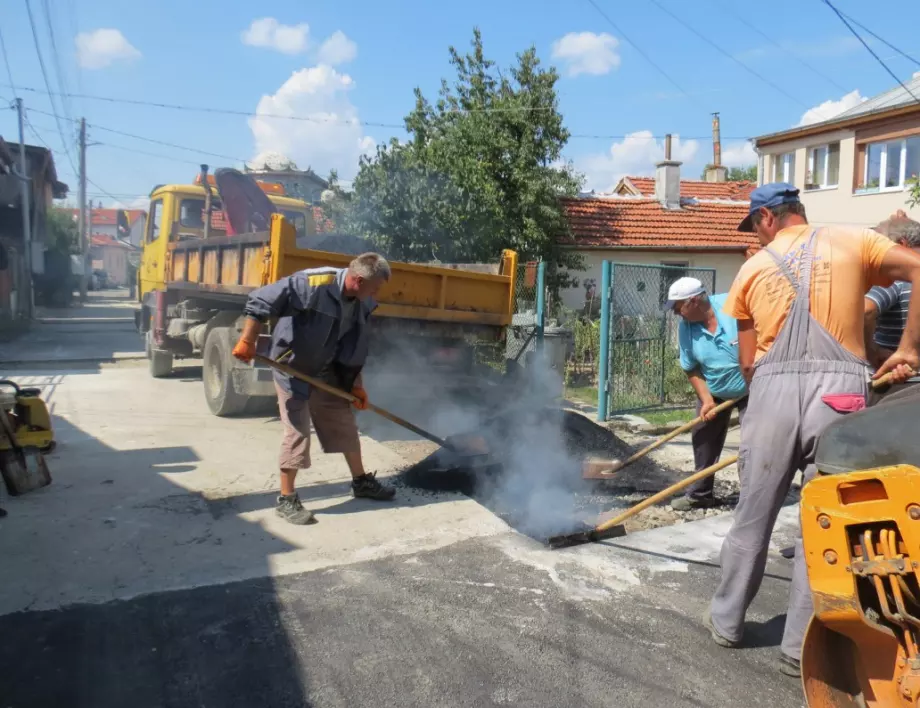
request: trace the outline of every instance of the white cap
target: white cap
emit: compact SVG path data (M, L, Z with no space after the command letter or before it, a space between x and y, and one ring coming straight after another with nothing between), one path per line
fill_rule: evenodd
M668 300L664 305L664 309L668 310L673 309L674 304L704 293L705 289L701 281L692 277L682 277L672 283L668 292Z

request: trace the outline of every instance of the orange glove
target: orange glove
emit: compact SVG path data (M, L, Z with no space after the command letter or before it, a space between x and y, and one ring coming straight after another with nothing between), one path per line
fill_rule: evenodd
M256 346L255 342L242 338L241 338L232 351L232 355L239 360L248 363L252 361L256 353Z
M359 385L355 385L352 390L352 394L357 399L353 401L353 405L360 410L367 410L368 406L369 406L368 395L365 389Z

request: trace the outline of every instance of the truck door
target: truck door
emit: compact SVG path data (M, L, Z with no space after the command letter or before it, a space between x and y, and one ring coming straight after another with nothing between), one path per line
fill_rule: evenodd
M145 293L165 287L165 260L168 237L164 232L163 225L163 199L151 200L139 272L140 288L140 297L142 301Z

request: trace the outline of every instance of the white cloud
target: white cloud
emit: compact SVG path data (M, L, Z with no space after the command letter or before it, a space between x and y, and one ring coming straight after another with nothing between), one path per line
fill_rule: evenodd
M573 33L567 34L560 39L555 41L552 46L552 58L560 60L565 63L568 75L573 76L580 74L603 75L619 67L621 60L617 50L620 41L608 33L597 34L590 32Z
M655 164L661 161L664 155L664 141L655 140L651 131L645 130L628 134L622 142L614 142L606 153L595 154L576 160L577 169L585 175L586 181L585 188L603 192L611 191L622 176L635 176L654 175ZM678 135L672 137L672 158L687 164L694 159L699 149L699 142L695 140L681 141ZM697 171L688 177L694 179L698 177Z
M807 110L802 116L796 127L802 126L831 119L843 112L856 106L867 99L860 94L858 89L846 94L839 101L829 100Z
M276 18L267 17L253 21L248 29L241 33L243 43L250 46L273 49L284 54L294 55L306 51L308 45L309 25L305 23L294 25L283 25Z
M727 167L749 167L758 164L758 157L750 140L723 145L722 154L722 164Z
M264 95L259 101L255 116L248 120L255 140L254 164L261 162L277 153L296 162L301 169L309 167L322 176L334 167L345 180L356 174L359 155L372 153L376 145L374 139L364 134L355 106L350 102L349 93L354 87L353 79L329 66L322 65L298 70L272 95ZM302 120L266 117L267 115L296 116Z
M321 64L325 64L333 66L349 62L355 59L357 55L357 44L351 40L341 31L336 31L321 44L318 53L318 59Z
M118 61L130 61L141 57L141 52L130 43L118 29L106 28L102 28L77 34L75 41L77 52L77 57L80 67L87 69L99 69L104 68Z

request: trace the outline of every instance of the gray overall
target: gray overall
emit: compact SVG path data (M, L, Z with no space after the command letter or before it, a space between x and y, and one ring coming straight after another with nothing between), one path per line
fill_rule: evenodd
M764 574L768 547L773 528L796 472L802 470L805 483L815 475L814 459L818 436L849 407L866 402L868 363L844 349L810 313L810 291L816 232L812 232L798 263L799 278L779 255L767 248L779 269L774 277L787 277L796 291L788 316L769 351L756 363L739 450L740 497L732 527L721 548L722 579L710 605L713 628L726 639L741 641L746 611L758 591ZM813 610L800 532L795 543L795 561L787 616L781 648L785 655L799 660L804 633Z

